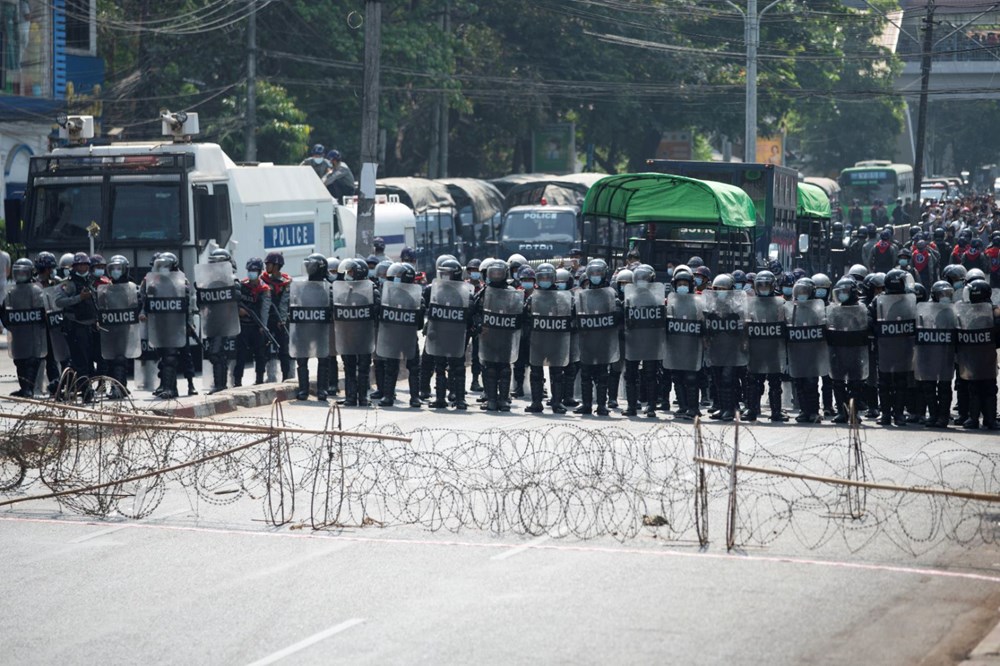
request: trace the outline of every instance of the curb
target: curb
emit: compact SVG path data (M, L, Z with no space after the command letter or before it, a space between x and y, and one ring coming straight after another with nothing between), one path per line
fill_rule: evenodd
M185 398L173 403L164 404L149 408L150 413L160 416L172 416L180 418L205 418L234 412L241 408L250 408L269 405L275 401L288 401L294 399L297 387L293 382L280 382L227 389L219 393L201 398Z

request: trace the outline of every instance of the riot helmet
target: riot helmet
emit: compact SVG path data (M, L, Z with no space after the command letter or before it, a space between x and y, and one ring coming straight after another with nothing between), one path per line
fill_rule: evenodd
M780 282L781 292L783 297L790 299L793 297L794 286L796 279L793 273L786 271L781 274Z
M40 273L47 270L55 269L58 265L56 257L51 252L43 251L38 254L34 262L35 270Z
M712 283L712 289L716 291L733 291L735 283L732 276L723 272L721 275L716 276Z
M968 284L976 280L987 280L985 273L981 269L977 268L967 270L966 280Z
M792 297L795 302L804 302L814 298L815 292L815 285L810 278L803 277L796 280L793 286Z
M923 284L918 282L913 285L912 291L916 297L917 303L927 302L929 298L929 294L927 288L923 286Z
M743 270L736 269L731 274L734 284L734 290L744 291L748 278L747 274Z
M247 273L247 277L251 280L255 280L259 279L264 269L265 262L258 257L252 257L247 261L245 266Z
M266 264L272 264L280 269L284 264L284 260L282 252L271 252L266 255L264 262Z
M979 303L991 303L992 291L990 284L986 280L978 279L968 283L966 290L968 296L969 302L974 304Z
M400 262L407 263L412 263L416 261L416 254L412 247L404 247L400 253Z
M849 270L847 274L859 283L863 282L869 273L868 268L861 264L854 264Z
M954 298L954 288L947 280L939 280L934 283L931 288L931 297L934 303L952 303Z
M61 256L58 262L58 271L61 277L68 278L71 272L73 263L74 255L71 253L66 253Z
M832 282L826 274L818 273L811 278L815 286L815 298L828 301L830 296L830 291L832 287Z
M235 261L229 251L223 248L216 248L209 253L208 260L208 264L217 263L230 263L235 271L236 268Z
M712 279L712 275L711 270L707 267L703 265L694 268L694 284L699 290L710 283Z
M508 267L506 263L499 260L495 260L488 265L485 270L486 280L489 286L496 288L504 288L507 286L508 272Z
M517 276L518 281L524 290L528 291L533 290L536 284L536 272L530 265L524 265L519 269Z
M108 262L107 267L110 278L115 282L129 280L129 275L130 263L126 257L122 255L114 255Z
M556 268L550 263L542 263L535 270L535 275L538 289L543 290L554 289L556 278Z
M693 288L694 280L693 275L690 271L686 270L675 269L674 275L672 277L671 283L673 291L679 294L690 294Z
M836 302L842 305L856 305L858 302L858 286L855 280L847 275L838 280L833 289L833 297Z
M354 260L351 266L348 267L345 273L345 280L358 282L367 280L369 276L369 268L367 263L359 260Z
M759 296L765 297L774 295L775 278L774 274L768 270L762 270L757 273L754 279L753 285L755 293Z
M397 283L412 284L416 279L415 269L409 263L397 262L390 265L387 271L387 281Z
M35 267L33 262L30 259L22 258L15 261L10 269L15 283L20 284L24 284L29 283L32 279Z
M304 259L304 266L306 274L311 278L326 278L328 269L328 261L326 257L318 253L312 253Z
M388 260L382 260L376 267L375 271L375 275L377 279L380 284L385 282L386 280L388 268L394 263Z
M950 264L944 268L941 275L943 279L948 281L956 290L963 288L967 280L967 272L965 268L959 264Z
M634 278L633 271L626 269L622 269L615 275L615 281L620 291L624 289L624 285L634 283Z
M655 279L655 269L651 266L647 264L640 264L633 269L633 280L635 284L646 283L652 283ZM675 269L675 277L677 273Z
M572 289L572 281L573 279L571 273L567 269L559 268L556 272L556 289L564 291Z
M326 267L329 277L333 281L341 280L341 265L342 263L340 259L336 257L326 257Z
M173 253L167 252L157 254L153 262L153 271L164 274L178 269L178 262L177 258Z
M459 260L452 258L447 258L442 261L440 259L437 265L437 276L444 280L461 281L463 277L463 270Z
M607 282L609 270L607 263L601 259L593 259L587 264L586 271L586 275L590 288L601 288L607 286Z
M507 261L511 274L512 275L516 276L522 265L527 264L527 260L523 255L515 253L510 256Z

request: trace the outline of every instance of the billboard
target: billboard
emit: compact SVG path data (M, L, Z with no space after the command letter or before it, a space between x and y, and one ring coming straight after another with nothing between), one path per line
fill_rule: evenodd
M576 172L575 123L559 123L540 127L533 132L532 141L532 157L533 171L537 173L552 173L559 174Z
M779 135L774 137L762 137L758 136L756 147L756 163L770 164L784 166L784 135Z

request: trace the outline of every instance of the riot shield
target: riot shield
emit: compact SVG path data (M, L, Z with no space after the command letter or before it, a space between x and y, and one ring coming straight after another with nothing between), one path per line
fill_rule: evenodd
M471 287L468 283L450 280L435 279L432 283L429 306L427 311L426 350L429 355L451 358L464 358L465 353L471 297Z
M997 355L994 336L992 303L956 303L954 306L958 327L956 338L957 342L956 357L959 375L963 379L969 381L989 380L997 377Z
M679 371L700 371L703 363L704 318L702 297L696 295L672 293L668 296L666 310L666 331L663 362L663 367L668 370Z
M412 359L417 353L417 336L421 319L422 301L422 285L387 282L382 289L381 304L376 346L376 354L380 357L388 359Z
M662 360L664 352L666 307L665 302L665 284L656 282L652 283L645 282L638 284L626 284L624 290L625 358L629 361Z
M951 381L954 375L956 352L956 331L958 324L953 304L948 303L925 302L916 304L916 331L913 366L914 378L918 381Z
M742 291L706 291L702 294L704 302L705 332L708 343L708 360L712 367L743 366L748 362L748 349L746 323L747 315L746 293Z
M289 356L296 359L326 358L330 352L331 301L329 283L325 281L293 281L290 287L289 316Z
M868 347L869 331L867 306L861 305L846 305L832 304L827 307L827 340L830 368L829 376L835 381L857 381L867 379L869 372L869 351Z
M181 348L187 345L187 330L188 300L186 288L186 278L182 272L177 271L164 274L149 272L144 279L146 286L144 308L147 319L148 344L152 349L170 348Z
M99 322L102 329L100 337L102 357L106 360L113 360L119 358L134 359L140 357L142 352L138 316L138 294L136 285L129 282L121 284L100 285L97 290L97 303Z
M912 371L916 323L916 298L914 294L883 294L877 297L875 332L878 348L878 363L880 372L889 373Z
M197 290L197 298L201 320L202 338L233 337L240 334L239 312L238 312L240 296L232 265L226 261L217 263L201 264L195 265L195 282Z
M62 329L63 319L62 310L55 305L56 298L62 293L58 284L43 288L50 344L54 359L61 363L69 360L70 356L68 345Z
M480 360L484 362L511 363L517 360L520 343L522 317L524 309L524 297L520 291L487 287L483 295L483 318L479 346Z
M569 291L537 290L532 293L530 308L531 322L530 355L529 361L531 365L541 366L564 367L570 363L571 323L573 296Z
M822 300L814 299L803 302L785 302L787 333L788 374L792 379L820 377L829 375L829 355L825 337L826 315L825 305Z
M620 346L611 344L612 340L618 336L618 330L621 322L616 295L612 287L596 289L581 289L575 293L576 312L580 357L580 362L585 365L604 365L617 362L620 352Z
M375 346L375 327L374 286L370 279L356 282L338 281L333 283L333 315L337 355L364 355L373 353Z
M747 299L748 372L758 374L777 374L783 372L786 360L785 327L785 312L783 299L775 297L755 297Z
M46 323L45 297L41 286L36 283L11 284L4 300L8 319L7 336L9 356L14 360L21 360L45 357L48 351Z

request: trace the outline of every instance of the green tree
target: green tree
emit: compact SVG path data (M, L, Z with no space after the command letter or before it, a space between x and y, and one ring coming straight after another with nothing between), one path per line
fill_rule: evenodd
M260 80L257 86L257 143L259 160L280 163L293 163L301 159L307 148L312 129L306 122L306 114L296 107L295 102L283 87ZM239 96L227 96L222 103L222 113L208 123L206 135L218 142L229 156L238 161L245 158L245 133L246 85L240 87Z

